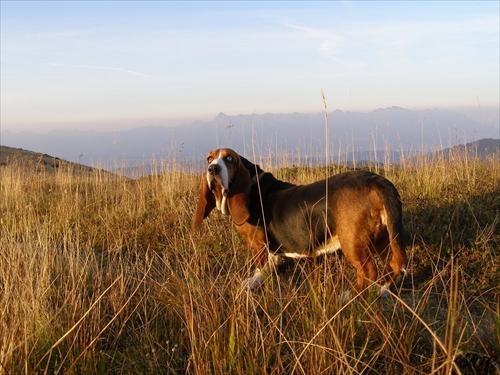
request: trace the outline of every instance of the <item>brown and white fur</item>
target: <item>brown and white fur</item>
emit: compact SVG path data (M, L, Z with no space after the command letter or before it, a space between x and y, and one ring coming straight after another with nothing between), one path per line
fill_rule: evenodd
M207 171L203 177L198 205L193 220L193 228L197 228L215 207L224 215L230 215L235 227L245 239L252 253L256 267L254 275L242 283L251 290L261 285L266 268L280 256L293 257L312 257L341 250L345 257L357 270L357 291L363 291L370 283L378 280L377 269L373 260L373 254L377 254L385 265L381 295L387 295L391 284L401 271L405 270L407 260L402 241L402 205L398 192L392 183L383 177L367 171L353 171L342 173L308 185L295 185L277 180L272 174L268 173L230 149L224 148L211 151L207 157Z

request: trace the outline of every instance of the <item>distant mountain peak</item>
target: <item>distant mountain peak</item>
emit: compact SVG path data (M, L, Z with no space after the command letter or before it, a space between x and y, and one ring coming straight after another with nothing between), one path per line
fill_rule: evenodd
M391 106L393 107L379 108L373 111L374 112L381 112L398 111L402 111L400 110L409 111L401 107L397 106Z

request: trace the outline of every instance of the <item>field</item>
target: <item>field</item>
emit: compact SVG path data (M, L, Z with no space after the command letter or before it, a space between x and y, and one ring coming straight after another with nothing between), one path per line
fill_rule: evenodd
M353 268L340 255L307 261L288 261L258 290L251 292L240 288L240 282L251 274L252 262L245 244L228 219L214 211L197 232L191 231L191 220L197 201L201 175L159 159L155 175L129 179L101 171L74 170L74 166L60 163L53 173L22 157L0 168L0 374L451 374L500 374L500 154L478 159L473 149L454 153L403 159L400 164L364 167L386 176L400 191L404 205L405 244L410 263L406 276L397 282L392 295L384 300L376 298L376 286L346 303L340 298L354 280ZM298 167L282 159L260 165L280 178L297 183L307 183L346 170L348 166Z

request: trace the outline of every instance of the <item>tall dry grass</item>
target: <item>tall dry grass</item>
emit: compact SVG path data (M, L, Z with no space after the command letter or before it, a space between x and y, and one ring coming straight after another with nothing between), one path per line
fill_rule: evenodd
M372 166L396 184L404 202L404 229L411 267L390 298L380 301L373 292L345 303L339 298L355 278L350 265L339 255L313 261L284 262L278 275L268 279L262 288L252 293L240 287L241 280L249 275L252 264L245 244L227 219L214 212L198 232L191 232L190 223L198 195L200 175L159 161L160 174L130 180L100 171L76 174L69 165L49 174L21 161L0 167L0 374L145 374L402 374L499 373L494 358L500 355L500 232L500 155L478 160L473 153L405 159L401 166ZM307 183L325 177L326 168L286 166L271 165L277 177L297 183ZM348 170L348 166L328 166L328 174Z

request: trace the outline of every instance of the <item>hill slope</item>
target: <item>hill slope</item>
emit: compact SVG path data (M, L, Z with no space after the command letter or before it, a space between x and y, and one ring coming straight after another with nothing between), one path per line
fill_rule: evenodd
M0 166L10 165L14 163L18 163L22 165L29 165L34 166L36 170L44 170L47 172L54 172L63 166L70 167L75 172L91 172L96 171L96 169L80 164L71 162L45 154L26 150L20 148L16 148L0 145Z
M462 152L466 149L475 153L479 157L483 157L500 152L500 139L494 139L489 138L485 139L481 139L477 141L468 143L465 145L459 145L443 150L444 154L455 154L458 152Z

